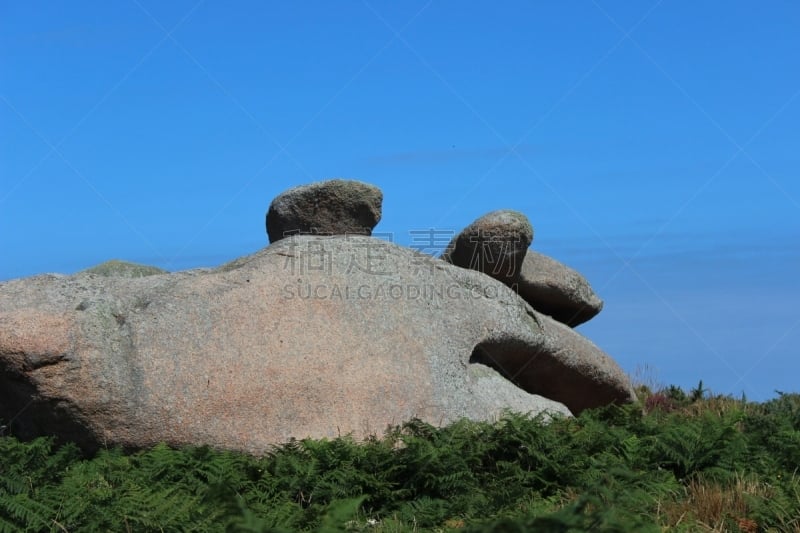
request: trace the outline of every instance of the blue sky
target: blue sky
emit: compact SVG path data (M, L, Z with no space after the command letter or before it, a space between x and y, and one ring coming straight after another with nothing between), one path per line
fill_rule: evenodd
M267 245L263 216L272 198L290 186L333 177L360 179L380 186L385 194L383 219L376 231L392 233L396 242L409 244L411 229L458 230L490 209L511 208L526 212L536 229L533 247L574 267L587 276L606 303L603 313L580 329L632 373L644 366L655 381L691 387L701 379L713 390L761 399L798 388L800 331L800 64L800 4L795 2L583 1L551 2L254 2L117 0L100 2L0 2L0 280L46 272L71 273L113 257L175 269L215 265Z

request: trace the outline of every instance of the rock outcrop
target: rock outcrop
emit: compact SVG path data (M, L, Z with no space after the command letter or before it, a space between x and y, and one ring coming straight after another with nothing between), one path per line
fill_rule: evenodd
M615 403L620 404L635 401L636 396L628 377L613 359L584 337L565 325L549 317L533 311L532 316L536 323L536 330L540 340L533 353L528 349L513 349L512 344L500 346L490 341L477 345L472 362L480 362L496 368L501 374L525 390L563 402L576 415L586 409Z
M372 229L380 222L383 196L380 189L372 185L358 181L335 179L291 188L275 198L269 207L266 217L266 228L270 242L275 242L287 236L294 234L342 235L348 234L371 235Z
M455 236L442 254L441 259L461 267L480 271L510 286L518 280L526 252L533 239L533 228L525 215L516 211L508 210L499 210L488 213L477 219Z
M443 261L368 235L380 217L381 191L361 182L334 180L289 190L272 201L266 220L272 246L217 268L170 273L114 260L72 276L44 275L0 283L0 420L9 432L23 439L49 433L91 450L103 446L145 447L161 442L176 445L204 445L260 453L291 438L372 435L416 417L434 424L446 424L464 417L476 420L493 419L505 411L569 415L593 407L635 400L629 378L607 354L559 320L572 325L588 316L583 307L599 311L601 303L581 275L550 259L528 251L534 231L524 214L498 210L478 219L451 242Z
M358 438L415 417L440 425L462 417L485 419L499 416L504 408L525 412L570 413L561 403L521 390L489 366L471 360L478 345L491 345L496 358L503 362L509 349L519 358L535 358L549 343L536 314L509 288L479 273L457 268L391 243L369 237L298 236L285 239L253 255L208 272L167 274L136 278L46 275L0 283L0 417L7 421L11 432L23 437L54 432L87 448L114 444L135 448L163 442L175 445L200 444L259 453L292 437L333 437L351 432Z
M573 269L543 254L528 250L522 265L521 273L517 286L518 294L536 310L572 327L582 324L595 316L602 310L603 302L594 291L586 278Z

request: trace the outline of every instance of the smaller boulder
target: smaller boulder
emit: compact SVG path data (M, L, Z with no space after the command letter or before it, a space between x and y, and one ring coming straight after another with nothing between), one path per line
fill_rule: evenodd
M478 218L453 238L441 256L442 259L457 266L479 271L510 286L518 281L525 255L533 239L533 228L525 215L519 212L510 210L497 210Z
M266 229L271 244L293 234L343 235L348 234L361 235L371 235L373 229L381 219L381 212L383 195L380 189L374 185L352 180L334 179L291 188L277 196L271 203L266 216Z
M599 313L603 307L603 302L595 293L589 283L581 274L569 267L545 255L529 250L524 259L517 287L517 293L536 310L551 317L560 322L573 327L588 321Z

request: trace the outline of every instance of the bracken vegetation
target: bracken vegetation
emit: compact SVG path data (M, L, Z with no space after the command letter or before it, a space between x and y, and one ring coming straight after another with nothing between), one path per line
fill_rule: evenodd
M519 532L640 531L800 531L800 394L783 394L763 404L708 393L701 385L687 393L674 386L654 392L640 387L641 404L587 411L578 417L549 421L509 413L497 423L461 422L439 429L417 420L391 430L384 438L355 443L350 439L293 441L260 458L202 447L178 449L161 446L131 454L112 448L86 458L71 444L56 446L52 439L42 438L24 444L11 436L0 437L0 532L31 531L373 531L377 532L432 531Z

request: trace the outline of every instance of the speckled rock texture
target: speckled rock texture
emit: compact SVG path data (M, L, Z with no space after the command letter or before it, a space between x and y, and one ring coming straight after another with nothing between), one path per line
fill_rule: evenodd
M534 346L525 346L511 342L498 344L492 340L482 342L477 346L472 358L472 362L481 362L495 368L505 377L527 391L561 401L576 415L586 409L615 403L620 404L636 401L635 393L628 377L615 361L590 341L562 323L534 311L531 315L535 322L536 342L534 351L529 350Z
M440 426L464 417L479 420L494 419L506 409L520 412L568 414L583 408L634 398L627 378L611 359L576 332L536 312L506 286L478 272L457 267L397 245L367 236L336 237L294 236L218 268L132 278L91 275L44 275L0 283L0 417L12 433L23 438L54 433L87 449L115 445L138 449L161 441L172 445L201 444L259 454L291 438L330 437L351 433L357 438L381 433L389 426L417 417Z
M110 260L89 268L81 273L92 274L100 276L117 276L133 278L167 273L167 271L156 267L119 260Z
M381 219L383 194L379 188L373 185L353 180L333 179L295 187L283 192L274 199L268 209L266 217L266 227L269 241L273 243L291 234L344 235L371 235L372 230Z
M442 254L441 259L461 267L479 271L510 286L518 281L524 258L533 238L533 229L527 217L520 212L509 210L496 210L477 219L455 236Z
M525 256L517 286L518 294L536 310L572 327L586 322L597 315L603 309L603 302L596 294L587 280L577 271L543 254L529 250Z

